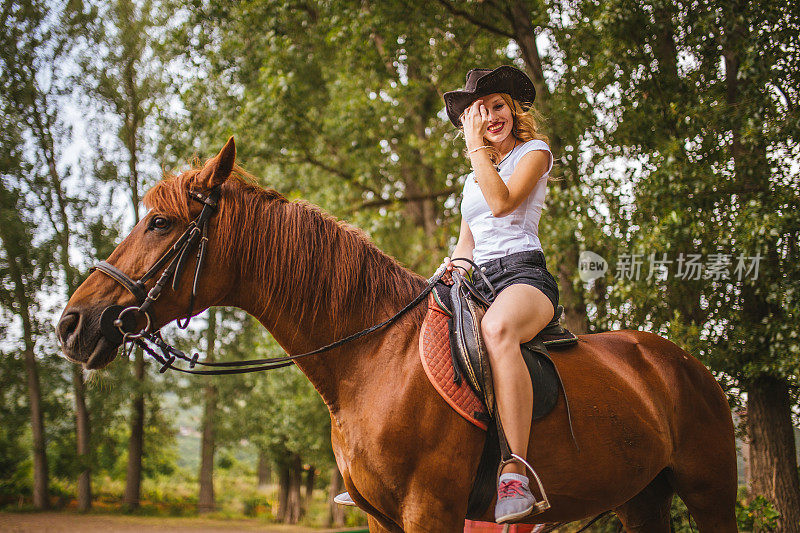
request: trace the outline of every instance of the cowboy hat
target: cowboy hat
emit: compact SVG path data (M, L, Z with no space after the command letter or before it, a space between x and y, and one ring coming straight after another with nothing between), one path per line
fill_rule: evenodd
M453 124L457 127L461 127L460 117L466 108L480 97L495 93L506 93L521 104L525 110L535 99L536 91L532 81L525 73L515 67L504 65L493 70L489 69L472 69L467 73L465 86L463 90L450 91L443 94L448 116Z

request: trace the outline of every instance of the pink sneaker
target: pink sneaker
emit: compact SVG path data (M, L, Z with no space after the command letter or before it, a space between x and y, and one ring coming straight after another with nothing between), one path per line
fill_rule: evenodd
M547 501L537 502L528 486L528 477L513 473L507 473L500 476L498 483L498 495L495 510L495 519L498 524L518 520L532 514L539 514L550 507Z

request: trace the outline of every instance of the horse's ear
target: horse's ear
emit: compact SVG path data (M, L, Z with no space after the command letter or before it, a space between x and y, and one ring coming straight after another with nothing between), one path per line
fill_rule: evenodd
M234 138L232 135L218 155L208 161L196 176L195 181L197 188L208 190L220 185L226 181L232 172L235 160L236 152Z

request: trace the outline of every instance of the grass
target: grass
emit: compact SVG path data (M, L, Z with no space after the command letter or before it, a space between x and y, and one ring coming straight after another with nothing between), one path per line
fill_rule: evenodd
M196 476L185 469L178 469L171 475L144 479L142 483L140 507L133 511L126 511L123 505L124 480L103 476L95 476L92 486L93 494L92 508L89 514L97 515L122 514L144 517L179 517L186 518L199 517L223 520L253 520L265 524L277 524L278 486L274 484L263 488L258 488L255 474L240 463L236 463L229 469L216 468L215 473L215 493L217 509L213 512L201 514L197 512L198 485ZM328 528L328 495L326 490L316 488L304 516L298 525L313 528ZM74 481L52 479L51 484L52 504L55 509L77 512L76 488ZM25 512L33 509L28 497L11 501L7 500L0 510L11 512ZM366 515L357 508L349 507L346 514L346 527L366 526Z

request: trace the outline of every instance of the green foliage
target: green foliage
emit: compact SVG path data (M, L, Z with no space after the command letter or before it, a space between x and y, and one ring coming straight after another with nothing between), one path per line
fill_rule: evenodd
M94 475L124 478L126 473L128 440L130 435L130 420L129 401L137 385L130 377L130 361L118 361L101 371L95 371L87 381L87 401L92 426L103 429L92 433L92 466ZM164 409L164 396L170 385L162 380L150 380L145 385L146 408L142 474L144 478L153 478L174 473L178 464L177 432L171 412Z
M0 348L0 422L0 482L0 499L10 498L20 494L29 495L31 490L30 483L30 464L28 460L28 452L30 437L25 431L20 431L19 428L26 428L29 421L29 413L27 407L23 364L18 354L5 352Z
M752 531L769 532L778 531L778 521L780 514L774 508L772 503L762 496L758 495L747 504L740 501L737 502L736 513L738 525L741 531Z
M309 381L296 367L291 366L259 374L242 375L239 380L219 380L220 398L231 398L223 402L225 415L219 430L231 440L245 439L257 449L267 451L272 461L277 464L286 460L293 454L299 454L304 462L324 469L333 464L330 449L330 419L327 409ZM228 352L232 358L267 358L282 355L282 350L254 319L248 317L245 321L246 327L237 337L239 350Z
M229 133L237 136L240 161L263 182L293 199L303 198L364 229L380 247L417 272L429 275L455 241L461 179L468 170L461 140L442 112L441 93L461 85L468 68L506 63L527 64L514 21L492 2L309 2L300 6L274 0L182 2L160 1L69 2L58 9L38 0L22 0L3 4L5 38L0 51L0 331L3 341L0 363L0 494L30 492L29 434L9 430L29 425L19 334L20 313L30 312L31 334L40 366L51 471L67 479L78 471L66 363L56 359L50 324L60 308L51 299L81 279L70 267L56 268L57 254L65 249L51 161L65 184L71 260L80 266L108 256L129 222L112 198L120 190L133 204L160 175L157 159L170 171L189 157L213 155ZM797 4L781 0L763 3L578 1L566 2L515 2L538 30L544 80L537 103L548 117L545 129L556 149L556 166L540 231L550 266L587 305L588 324L593 331L630 327L648 329L674 339L713 368L736 405L742 383L765 372L795 383L800 373L798 235L798 108ZM166 514L188 514L196 502L194 474L179 469L174 412L184 408L188 426L196 426L206 384L217 389L217 480L239 475L251 485L253 455L265 450L276 465L294 454L323 470L331 464L328 411L304 376L291 366L265 375L180 379L149 372L144 384L131 379L131 361L120 360L90 378L87 393L93 431L91 462L95 479L125 479L131 397L144 392L147 406L144 471L146 496L164 504ZM764 254L757 280L614 279L614 265L625 254L735 253ZM219 310L218 359L229 360L283 355L280 347L241 311ZM59 112L80 99L91 147L75 166L59 163L73 147L71 126ZM587 248L610 260L612 273L588 286L577 278L573 252ZM773 527L776 516L770 504L758 499L739 507L740 527ZM228 493L245 494L230 507L261 515L265 497L239 484ZM187 350L205 343L201 318L195 332L168 334ZM681 502L673 505L673 528L687 531ZM23 280L24 292L15 292L15 280Z
M586 291L597 330L640 326L677 340L715 370L742 382L765 372L794 380L797 373L797 311L798 307L796 245L800 231L796 214L798 176L784 162L784 154L797 154L797 130L786 126L797 121L797 111L764 87L781 85L774 73L787 58L786 50L795 39L776 22L776 13L796 21L796 6L788 2L771 2L769 10L750 4L706 3L701 6L682 2L659 3L587 2L576 3L568 24L556 31L567 66L568 87L591 87L592 93L605 96L593 101L593 111L602 119L591 134L593 154L586 180L596 195L580 231L582 245L610 261L612 272ZM675 262L680 254L699 253L707 263L713 253L728 254L730 276L722 279L704 275L698 280L677 278ZM615 265L624 254L643 253L644 270L640 280L612 279ZM757 278L737 279L734 270L739 254L762 257ZM646 279L649 253L672 260L668 279ZM720 68L721 56L735 59Z
M227 134L238 133L240 158L251 172L291 198L303 197L363 228L383 249L414 270L431 272L451 245L457 217L454 200L460 188L456 178L467 171L462 141L455 138L455 129L440 117L442 92L462 84L468 63L490 64L509 61L495 39L475 31L469 24L415 2L410 8L393 3L354 4L350 2L313 3L300 10L277 1L258 1L240 5L216 1L189 13L188 22L173 36L195 68L186 72L179 96L186 111L168 121L164 142L179 160L200 144L204 154L210 154Z
M0 474L0 501L4 501L19 495L29 496L31 491L30 482L31 473L26 447L20 438L25 436L24 432L10 431L4 425L0 429ZM4 421L9 419L3 416Z

